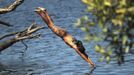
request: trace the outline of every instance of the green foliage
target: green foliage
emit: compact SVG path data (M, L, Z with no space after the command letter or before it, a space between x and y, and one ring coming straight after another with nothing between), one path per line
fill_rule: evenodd
M83 31L86 33L85 40L89 41L93 40L97 42L101 41L105 41L109 43L108 44L107 46L102 46L97 44L95 47L96 52L100 53L102 56L99 61L103 61L105 59L107 62L108 64L111 59L111 57L117 58L118 63L120 64L124 62L124 55L127 53L132 53L134 48L134 12L134 0L82 0L82 1L87 7L86 11L92 14L93 15L92 18L87 15L82 17L83 18L78 19L76 23L74 24L78 27Z

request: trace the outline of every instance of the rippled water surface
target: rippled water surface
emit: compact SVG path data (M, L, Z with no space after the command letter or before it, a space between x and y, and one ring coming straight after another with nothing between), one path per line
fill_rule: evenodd
M24 0L26 1L13 12L6 14L0 15L0 19L10 22L13 26L14 27L9 27L1 26L0 29L0 35L11 32L12 31L17 31L22 30L27 27L34 21L41 25L45 25L47 27L44 29L39 31L38 33L42 33L41 37L37 39L25 40L28 46L28 48L25 52L25 54L23 58L22 55L22 51L24 51L25 47L19 42L15 44L11 47L7 49L0 54L0 71L1 69L0 75L87 75L90 70L90 68L86 62L72 49L67 46L62 40L50 31L50 30L37 14L34 11L36 7L45 7L53 19L55 23L55 25L57 25L66 29L69 33L73 35L77 38L81 40L84 37L83 32L73 26L73 24L76 20L78 18L86 14L88 14L84 12L85 6L79 1L81 0ZM84 43L85 46L88 54L96 64L97 66L92 75L134 75L134 62L130 61L131 62L127 62L121 66L119 66L113 62L109 65L105 65L105 63L101 63L97 62L99 55L94 52L93 47L94 43L92 42L90 43ZM0 3L0 7L1 6L5 5L11 1L12 0L8 0L4 1L4 0ZM12 70L15 70L12 72L8 72L2 71L4 68Z

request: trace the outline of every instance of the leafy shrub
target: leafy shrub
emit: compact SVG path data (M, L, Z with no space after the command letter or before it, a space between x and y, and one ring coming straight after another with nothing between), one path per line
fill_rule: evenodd
M133 52L134 48L134 0L82 0L82 1L87 7L86 11L92 14L94 16L90 17L88 15L84 16L81 18L79 18L75 24L75 26L79 27L80 29L86 33L85 40L89 41L94 40L95 42L104 41L102 42L107 42L109 43L105 46L99 45L101 44L96 44L95 48L96 52L100 53L101 55L100 61L102 61L105 59L107 63L109 63L111 59L115 59L115 57L118 62L118 64L122 64L123 63L125 59L124 60L124 55L128 53L132 53L133 55L134 51Z

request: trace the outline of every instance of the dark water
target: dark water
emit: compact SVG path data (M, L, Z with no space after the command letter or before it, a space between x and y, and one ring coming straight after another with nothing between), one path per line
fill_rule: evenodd
M0 35L2 35L5 33L9 33L9 32L22 30L27 27L34 21L41 25L45 25L47 27L44 29L39 31L38 33L42 33L41 37L37 39L25 40L28 46L28 48L25 52L25 54L23 58L22 55L22 50L23 52L25 48L22 43L17 43L15 44L11 47L7 49L0 54L0 71L1 69L0 75L87 75L90 70L90 68L86 62L78 55L77 54L74 50L70 48L58 37L50 31L50 30L37 14L34 11L36 7L44 7L46 8L53 19L55 23L55 24L68 30L68 32L75 36L76 38L81 39L84 37L83 32L73 26L73 24L77 18L81 17L82 15L87 14L84 12L85 6L79 1L81 0L25 0L25 1L22 5L18 7L16 11L7 14L1 15L0 14L0 19L7 21L8 21L14 26L10 28L3 26L0 27ZM131 62L127 62L121 66L119 66L113 62L108 65L105 65L105 63L100 63L97 61L99 57L100 56L94 52L93 47L94 43L92 42L90 43L84 43L85 46L87 50L88 55L92 58L92 60L96 63L97 67L93 73L92 75L134 75L134 62L130 61ZM5 5L11 1L12 0L8 0L4 1L0 3L0 7L1 6ZM9 70L13 70L13 72L3 71L2 71L4 68ZM129 58L130 59L133 57Z

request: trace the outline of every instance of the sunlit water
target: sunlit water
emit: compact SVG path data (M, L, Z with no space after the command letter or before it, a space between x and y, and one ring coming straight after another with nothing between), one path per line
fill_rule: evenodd
M34 21L41 25L45 25L47 27L44 29L37 32L43 34L40 38L28 40L25 40L28 46L28 48L25 52L24 56L22 58L22 53L25 49L25 47L19 42L15 44L11 47L7 49L0 54L0 71L1 69L0 75L88 75L90 68L86 62L72 49L65 44L61 39L51 32L51 31L41 19L34 11L36 7L45 7L53 19L55 23L55 25L57 25L66 29L69 33L73 35L77 38L81 40L84 36L84 33L78 29L73 26L73 24L76 20L78 18L86 14L88 14L84 12L85 6L79 1L81 0L24 0L26 1L13 12L7 14L1 15L0 14L0 19L10 22L13 26L14 27L9 27L1 26L0 29L0 35L2 35L6 33L10 33L12 31L18 31L22 30L27 27ZM104 63L100 63L97 61L99 57L99 55L93 50L94 43L92 42L88 43L84 43L85 46L87 50L86 51L88 54L90 56L97 66L97 67L92 74L93 75L134 75L134 62L132 61L127 62L121 66L119 66L113 62L108 65ZM7 4L11 0L7 0L7 2L3 0L4 1L0 3L0 6ZM6 69L14 70L14 72L5 72L1 71L5 68ZM88 15L92 17L89 13Z

